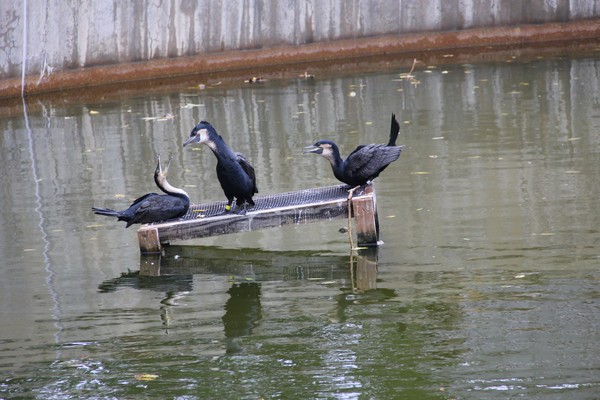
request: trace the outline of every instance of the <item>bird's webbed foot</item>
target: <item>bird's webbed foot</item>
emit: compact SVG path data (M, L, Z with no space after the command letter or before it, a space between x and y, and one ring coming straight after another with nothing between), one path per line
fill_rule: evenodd
M241 215L246 215L247 211L247 203L245 202L236 202L236 214Z
M238 208L236 209L235 213L238 215L242 215L242 216L247 214L247 210L245 206L244 207Z

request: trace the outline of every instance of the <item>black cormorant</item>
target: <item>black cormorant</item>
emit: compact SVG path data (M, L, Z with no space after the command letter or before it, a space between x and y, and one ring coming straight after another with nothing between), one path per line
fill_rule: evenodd
M398 159L404 146L397 146L396 141L400 128L394 114L392 114L390 136L388 144L377 144L359 145L344 161L341 157L337 146L333 141L327 140L320 140L313 145L302 148L304 154L311 153L319 154L327 159L331 164L334 175L338 180L351 186L352 187L361 186L374 179L392 162Z
M119 221L127 221L126 228L136 223L144 224L168 220L181 217L187 213L190 204L190 200L188 194L184 190L171 186L166 178L171 160L170 158L165 169L162 168L160 157L158 155L158 163L154 175L154 179L156 184L166 195L160 195L156 193L150 193L136 199L127 210L119 211L110 209L93 207L94 214L117 217Z
M253 195L258 192L256 185L256 179L254 169L243 154L235 152L227 146L223 139L217 132L211 124L205 121L201 121L191 132L190 137L184 142L183 146L193 143L202 143L208 146L213 152L217 159L217 165L216 167L217 177L228 201L225 211L230 211L234 198L238 207L242 207L244 212L247 203L254 207Z

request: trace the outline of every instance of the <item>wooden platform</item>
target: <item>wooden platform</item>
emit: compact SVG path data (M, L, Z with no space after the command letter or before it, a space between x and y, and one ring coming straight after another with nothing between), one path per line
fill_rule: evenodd
M255 207L249 209L245 215L225 212L225 201L203 204L193 204L186 215L180 219L154 224L143 225L137 232L141 253L160 253L163 245L179 240L184 240L277 227L292 224L302 224L327 220L348 218L348 185L338 185L272 195L255 197ZM378 240L375 192L373 185L369 184L354 190L351 202L358 246L377 246Z

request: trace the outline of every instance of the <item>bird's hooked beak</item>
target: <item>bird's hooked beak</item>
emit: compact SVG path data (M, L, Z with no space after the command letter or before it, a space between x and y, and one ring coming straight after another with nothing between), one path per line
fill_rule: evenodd
M169 159L165 168L163 168L160 156L161 155L157 155L158 163L157 167L156 172L159 176L164 177L166 178L168 171L172 158L173 157L169 157Z
M187 145L198 141L198 136L197 132L192 135L184 142L183 147L185 147Z
M202 143L207 137L207 133L206 129L198 129L197 127L192 130L192 131L189 138L184 142L183 147L184 147L189 144L196 143Z
M316 154L322 154L323 152L323 148L319 146L314 145L310 145L303 148L303 154L315 153Z

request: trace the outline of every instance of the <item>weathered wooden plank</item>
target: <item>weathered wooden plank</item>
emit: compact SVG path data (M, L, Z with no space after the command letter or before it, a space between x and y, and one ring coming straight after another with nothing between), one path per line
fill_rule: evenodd
M161 247L158 230L155 226L148 226L143 229L139 229L137 232L140 249L142 253L161 253Z
M189 213L180 220L142 226L138 231L141 253L160 252L161 245L179 240L185 240L278 227L286 225L307 223L348 217L348 188L343 185L333 186L285 193L255 198L256 205L244 215L232 213L224 213L225 202L191 205ZM374 192L372 185L367 185L354 192L352 201L355 206L355 215L361 219L357 222L360 226L359 245L377 245L377 237L374 215L375 211Z
M347 205L346 200L338 200L338 201L315 204L277 208L268 210L250 211L243 215L234 214L209 217L157 225L160 235L160 242L165 243L175 240L183 240L243 232L294 224L303 224L315 221L347 216Z

